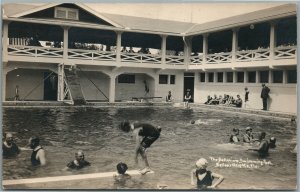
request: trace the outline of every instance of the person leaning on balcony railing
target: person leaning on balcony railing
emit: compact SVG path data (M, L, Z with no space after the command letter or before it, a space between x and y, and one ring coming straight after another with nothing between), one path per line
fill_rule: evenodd
M127 53L128 52L125 46L124 46L121 51L122 52Z
M129 53L135 53L135 52L131 46L128 52Z

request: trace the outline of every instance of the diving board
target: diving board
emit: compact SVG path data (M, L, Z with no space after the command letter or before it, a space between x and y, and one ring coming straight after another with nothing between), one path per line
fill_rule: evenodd
M26 179L10 180L3 180L1 184L5 186L12 185L27 184L42 183L54 182L67 181L79 180L92 179L102 178L111 177L117 173L115 172L104 172L102 173L82 174L78 175L58 176L51 177L35 178ZM133 170L125 172L130 175L141 175L141 172L137 170ZM155 172L151 171L146 174L152 174Z

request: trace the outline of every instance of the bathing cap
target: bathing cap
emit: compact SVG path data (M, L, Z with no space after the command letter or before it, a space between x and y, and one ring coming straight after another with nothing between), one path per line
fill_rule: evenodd
M129 132L130 130L130 122L126 120L126 121L121 122L119 126L120 129L125 132Z
M75 153L75 156L84 156L84 155L83 151L79 150L79 151Z
M121 163L118 163L116 167L117 167L117 170L119 174L123 174L127 171L128 167L125 163L119 162Z
M253 129L250 127L246 127L246 131L251 130Z
M191 124L195 124L195 120L193 120L192 119Z
M204 158L200 158L196 163L197 168L206 168L208 164L207 160Z

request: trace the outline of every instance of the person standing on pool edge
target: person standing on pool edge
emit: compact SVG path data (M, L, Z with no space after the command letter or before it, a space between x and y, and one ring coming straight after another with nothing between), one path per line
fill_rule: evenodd
M156 127L150 124L144 123L131 123L128 121L124 121L120 124L119 128L123 131L127 133L131 131L136 140L135 159L136 165L138 162L138 155L142 155L141 156L144 161L146 167L142 170L141 171L142 174L144 174L150 171L151 171L148 160L147 161L146 149L150 147L160 136L161 129L160 126ZM140 143L140 137L142 137L142 141Z
M266 83L263 83L262 86L261 96L263 103L263 109L261 110L267 110L267 104L269 96L270 89L264 84Z

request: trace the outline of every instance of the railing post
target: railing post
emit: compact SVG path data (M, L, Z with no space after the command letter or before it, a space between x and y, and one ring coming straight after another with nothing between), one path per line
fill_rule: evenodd
M2 101L6 101L6 83L7 69L6 71L3 67L2 70ZM3 66L6 66L6 62L3 62Z
M238 34L239 28L235 28L231 30L233 31L232 39L232 62L233 64L236 60L236 56L238 49Z
M202 60L203 64L206 64L207 63L207 59L206 56L207 58L208 48L208 38L209 34L207 33L205 34L203 34L203 52L202 56L203 54L203 59Z
M274 60L275 56L276 40L277 42L276 31L276 23L278 22L274 21L271 21L270 24L271 25L270 28L270 60Z
M121 63L121 46L122 36L122 32L120 31L116 31L117 36L116 49L116 59L117 65L120 65Z
M161 64L164 65L166 64L166 43L167 35L161 35L162 40L161 43Z

